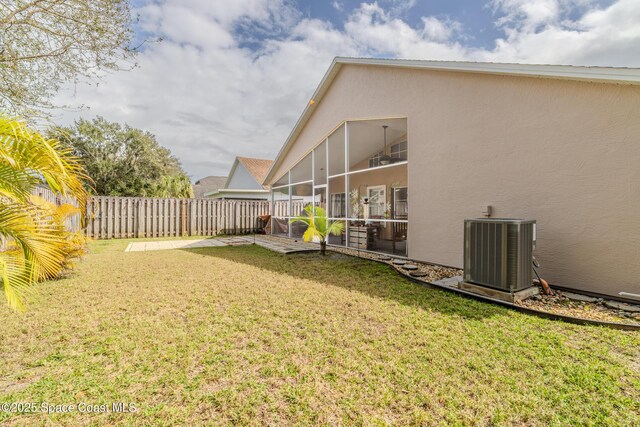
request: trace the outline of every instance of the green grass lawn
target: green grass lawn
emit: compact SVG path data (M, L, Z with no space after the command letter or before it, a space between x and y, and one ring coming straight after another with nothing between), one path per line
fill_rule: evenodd
M43 402L54 405L83 402L92 404L135 403L137 413L0 414L0 421L8 425L343 425L550 426L583 425L640 426L640 333L574 325L536 318L407 282L387 266L335 254L324 259L315 254L284 256L253 246L124 253L128 241L93 242L92 251L68 278L43 284L26 314L15 314L3 306L0 310L0 393L2 402Z

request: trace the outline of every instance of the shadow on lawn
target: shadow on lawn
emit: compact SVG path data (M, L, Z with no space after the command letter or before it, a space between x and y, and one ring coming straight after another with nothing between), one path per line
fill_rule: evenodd
M329 251L324 257L317 252L310 252L285 255L273 252L256 245L243 245L245 246L183 249L181 250L202 256L209 256L244 264L302 279L306 279L363 293L372 297L388 299L407 306L436 311L448 315L457 316L469 319L482 319L497 315L505 315L506 309L452 294L437 289L419 285L403 277L390 266L363 259ZM268 286L268 283L261 283L259 278L256 278L256 286Z

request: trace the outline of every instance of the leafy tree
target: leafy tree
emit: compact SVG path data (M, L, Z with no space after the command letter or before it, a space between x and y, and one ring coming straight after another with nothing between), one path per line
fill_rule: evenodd
M52 136L63 141L71 147L74 153L85 167L93 182L93 188L97 195L163 197L193 197L192 189L190 181L176 157L172 156L170 150L159 145L153 134L125 125L109 122L100 116L91 121L80 119L70 128L54 128L51 132Z
M311 205L305 206L304 214L290 220L291 223L297 222L301 222L307 225L307 228L303 236L304 241L310 242L317 238L320 242L321 252L322 255L326 255L326 239L331 234L338 236L342 234L344 227L344 223L335 221L328 220L326 212L323 208Z
M193 197L192 185L190 180L186 175L182 174L181 175L165 176L161 177L160 181L157 183L153 192L156 196L165 198L172 197L184 197L188 198Z
M116 70L133 57L135 50L129 49L133 33L130 28L131 18L128 0L0 0L0 109L25 116L35 115L36 111L52 107L50 100L62 84L80 77L97 78L106 70Z
M38 281L57 276L69 263L69 258L81 253L83 240L65 231L64 220L68 215L84 211L86 195L83 183L87 178L77 158L58 141L46 138L17 121L0 115L0 283L11 307L15 309L21 309L30 287ZM44 182L57 194L74 197L79 203L79 208L67 205L58 208L31 195L36 186Z

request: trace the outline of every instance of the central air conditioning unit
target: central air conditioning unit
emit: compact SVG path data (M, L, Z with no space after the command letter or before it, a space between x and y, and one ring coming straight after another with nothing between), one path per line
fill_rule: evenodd
M464 281L512 293L528 288L532 286L532 266L536 235L536 220L504 219L484 219L465 219L464 238Z

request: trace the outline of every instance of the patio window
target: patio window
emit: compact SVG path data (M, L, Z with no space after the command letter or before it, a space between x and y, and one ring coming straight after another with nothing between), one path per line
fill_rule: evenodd
M384 153L382 152L384 151L380 151L375 154L369 159L369 166L370 168L380 166L380 160Z
M392 205L394 218L399 219L408 219L408 187L397 187L393 189L393 201Z
M338 218L344 218L346 215L346 197L345 193L332 193L331 196L331 216Z
M407 160L407 156L408 152L407 147L407 141L404 141L397 143L390 146L390 157L401 160ZM381 160L382 160L385 153L384 151L379 151L369 158L369 168L381 166L382 164Z
M368 204L367 208L368 212L368 218L371 219L378 218L383 218L385 214L386 200L386 186L382 185L382 186L367 187Z
M398 143L391 146L390 151L390 156L393 158L403 160L407 160L407 156L408 152L407 147L407 141L403 141Z

